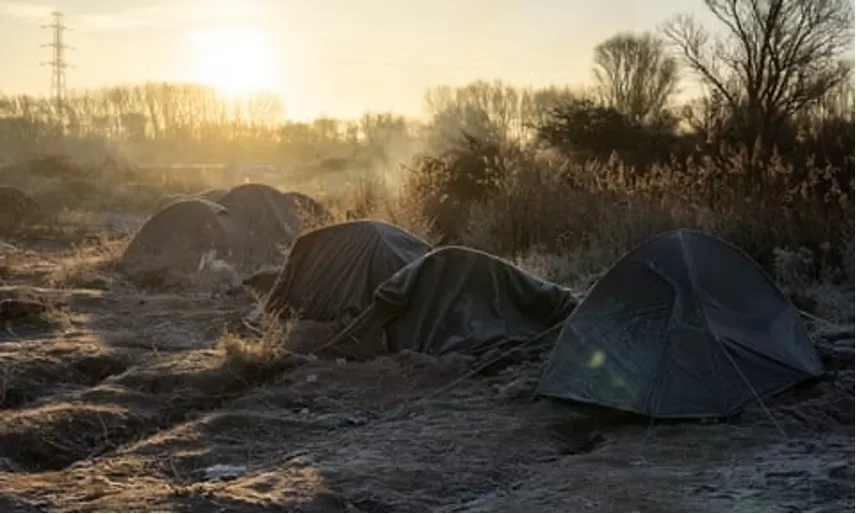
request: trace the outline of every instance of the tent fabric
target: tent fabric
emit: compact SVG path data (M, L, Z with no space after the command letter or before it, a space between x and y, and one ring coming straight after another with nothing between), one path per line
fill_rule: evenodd
M431 248L428 243L400 228L380 221L358 220L327 226L307 232L297 238L286 262L265 302L265 311L288 314L297 313L301 318L322 321L338 321L345 317L356 317L371 304L373 291L401 268L427 253Z
M237 229L234 244L235 250L234 259L236 265L245 270L257 269L281 261L284 251L291 245L302 230L302 221L301 214L304 202L308 205L315 201L303 196L286 195L271 187L261 184L245 184L232 189L217 202L228 209L229 215Z
M138 231L121 258L120 262L128 271L141 270L172 269L179 272L192 273L197 270L202 255L212 250L221 258L229 257L232 249L231 243L233 230L225 208L215 203L199 199L189 199L172 203L149 219Z
M526 342L564 320L576 306L576 299L570 291L560 286L535 278L517 267L489 254L463 247L450 246L437 249L403 268L376 289L372 306L329 345L352 357L368 357L377 352L397 352L405 349L433 355L441 355L454 352L479 353L508 342ZM378 337L386 343L378 348Z
M748 402L764 398L823 373L823 368L794 306L755 263L733 245L697 231L676 230L653 237L625 256L600 280L576 310L564 322L536 389L539 395L603 405L658 418L725 417L734 415Z

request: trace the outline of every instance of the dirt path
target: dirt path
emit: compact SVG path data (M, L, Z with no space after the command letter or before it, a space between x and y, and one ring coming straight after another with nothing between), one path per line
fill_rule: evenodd
M43 250L13 267L0 296L36 295L52 307L35 322L15 322L0 338L0 508L9 511L389 511L747 511L850 510L854 509L852 367L852 340L835 343L850 347L850 366L834 367L827 381L801 388L769 403L775 424L764 410L756 407L729 424L652 424L605 411L530 399L527 387L537 378L538 362L522 362L475 376L448 390L441 389L473 368L471 360L404 354L361 363L318 361L294 364L271 373L257 374L235 369L214 344L223 329L237 330L239 318L251 308L246 295L146 294L107 279L103 288L45 288L52 267L62 257ZM217 478L218 464L231 476Z

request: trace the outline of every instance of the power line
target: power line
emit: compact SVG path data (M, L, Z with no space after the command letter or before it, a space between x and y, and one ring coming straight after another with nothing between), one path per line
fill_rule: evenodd
M59 120L62 121L64 117L64 101L66 93L66 69L71 67L67 62L65 56L66 51L73 48L65 44L64 37L64 33L68 30L72 30L63 23L63 13L56 11L51 13L52 19L52 23L48 25L43 25L42 28L52 29L52 42L40 46L52 48L52 60L40 64L51 67L51 76L50 93L54 100L56 113Z

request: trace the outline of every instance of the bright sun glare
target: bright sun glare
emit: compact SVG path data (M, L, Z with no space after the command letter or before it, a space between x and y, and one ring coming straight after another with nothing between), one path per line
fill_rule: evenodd
M198 56L196 60L196 78L203 83L215 87L226 96L243 96L275 88L278 64L272 44L268 36L262 31L249 28L215 28L197 31L191 34L189 38L198 45Z

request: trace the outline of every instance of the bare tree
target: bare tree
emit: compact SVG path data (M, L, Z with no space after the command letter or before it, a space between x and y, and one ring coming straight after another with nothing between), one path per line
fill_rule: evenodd
M491 82L479 80L460 87L443 86L430 89L425 93L424 106L427 113L431 116L434 126L441 132L457 138L463 133L483 137L488 136L497 137L505 141L520 141L530 134L525 121L532 115L527 111L531 108L532 90L513 86L498 80Z
M638 35L624 32L616 35L599 44L594 50L594 61L596 66L593 71L598 84L597 92L601 99L609 106L628 116L633 121L641 122L662 112L667 106L671 96L676 92L679 80L677 61L666 54L663 41L649 33Z
M725 29L723 36L715 37L696 20L688 15L678 16L666 24L663 31L665 36L680 52L689 68L699 76L703 84L723 97L735 117L743 117L751 137L760 137L767 147L774 142L777 131L787 119L823 97L848 78L849 67L842 59L843 54L853 49L853 6L851 0L704 0L707 8Z

